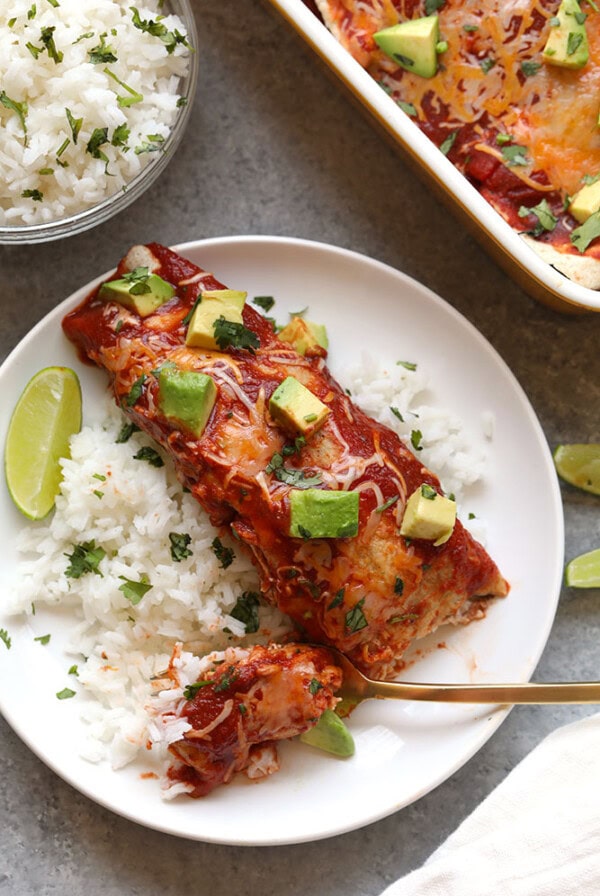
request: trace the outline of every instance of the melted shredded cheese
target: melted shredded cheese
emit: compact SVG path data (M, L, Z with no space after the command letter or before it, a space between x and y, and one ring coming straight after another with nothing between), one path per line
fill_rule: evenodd
M439 11L440 36L449 46L440 58L442 64L436 76L429 80L393 67L371 40L374 32L391 25L388 6L379 0L317 0L326 23L349 51L397 96L414 105L421 120L426 118L425 108L433 109L450 129L477 122L486 112L495 128L511 135L515 143L527 146L531 165L525 170L513 165L510 169L535 190L555 189L571 195L581 186L581 177L600 172L600 130L597 123L600 104L600 14L587 7L586 28L591 58L583 69L572 71L542 62L542 52L548 36L549 20L556 15L559 0L447 0ZM395 0L399 22L416 17L412 0ZM528 178L532 171L545 171L550 187L543 187ZM527 76L520 67L523 62L540 63L539 69Z

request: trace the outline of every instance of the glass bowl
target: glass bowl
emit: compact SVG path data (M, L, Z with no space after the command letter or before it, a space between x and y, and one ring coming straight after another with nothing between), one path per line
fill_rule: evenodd
M103 223L126 208L144 193L158 177L168 164L181 140L189 118L197 84L199 63L198 38L191 0L166 0L161 8L161 15L177 14L185 24L187 31L187 40L195 51L190 53L187 73L180 81L178 92L186 101L178 110L176 118L160 152L153 153L144 168L122 188L102 201L76 213L48 222L36 224L0 224L0 244L30 244L50 241L77 234Z

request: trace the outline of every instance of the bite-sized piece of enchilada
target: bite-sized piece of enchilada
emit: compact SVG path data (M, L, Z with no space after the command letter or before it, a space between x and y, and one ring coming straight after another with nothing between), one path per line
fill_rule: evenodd
M600 175L600 12L595 4L576 0L484 0L478 4L460 0L315 0L315 5L328 28L516 231L535 247L539 254L568 276L591 287L600 287L600 187L586 191ZM438 61L425 76L417 71L419 45L407 39L395 55L394 44L380 34L430 16L437 18L433 51ZM575 199L583 189L583 203Z
M163 246L135 247L121 262L115 275L64 319L64 331L86 357L108 371L116 400L128 416L170 453L181 483L190 490L217 526L226 527L248 549L259 572L263 596L291 617L304 639L336 646L374 677L390 676L400 668L409 645L446 622L465 622L484 614L487 597L506 595L508 587L496 565L447 508L454 503L441 494L440 482L393 432L361 411L327 371L324 348L316 344L303 355L276 335L272 323L243 301L244 293L226 289L211 275ZM160 282L163 295L155 308L151 300Z
M194 797L205 796L216 787L229 782L236 773L243 770L250 779L259 779L278 770L277 741L300 735L313 728L326 710L333 710L339 699L334 696L342 681L342 671L332 663L328 650L307 645L290 644L227 649L224 653L212 654L197 663L197 679L182 687L180 665L180 644L175 650L165 681L159 683L162 688L170 678L171 690L165 689L153 701L151 730L155 742L164 741L174 759L167 772L166 789L169 796L184 792Z

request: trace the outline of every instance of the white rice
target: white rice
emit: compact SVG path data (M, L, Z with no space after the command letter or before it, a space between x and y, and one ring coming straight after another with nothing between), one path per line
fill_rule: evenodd
M166 667L176 641L190 642L196 654L278 640L290 627L287 618L273 607L259 607L260 631L248 637L244 625L229 614L242 592L258 590L257 574L234 540L221 539L236 554L232 564L223 570L211 546L217 534L198 504L180 488L168 459L160 469L132 457L143 446L152 445L149 438L137 432L124 445L115 442L125 418L109 399L104 424L86 425L71 441L71 459L63 461L64 480L50 521L28 525L20 534L18 548L21 556L17 590L11 597L13 612L27 613L44 604L60 613L65 606L78 621L67 648L77 666L82 713L90 737L81 753L93 762L108 759L114 767L123 766L143 750L148 740L165 741L146 709L152 693L150 678ZM352 384L352 397L369 413L396 430L409 442L417 420L423 444L419 459L441 472L445 487L460 499L465 489L482 475L484 458L453 413L418 401L428 384L422 371L383 365L364 356L362 364L344 373L343 381ZM96 573L69 579L65 574L74 545L93 541L107 552ZM172 561L169 532L190 534L192 555L180 562ZM145 575L152 588L133 606L122 591L123 579L139 582ZM181 671L183 686L199 672L189 654ZM396 407L404 422L389 410Z
M45 0L13 0L0 15L0 225L41 224L83 211L123 189L153 158L170 132L177 115L181 80L188 70L190 51L181 41L170 54L164 40L134 25L131 0L62 0L55 7ZM160 13L158 0L147 0L137 7L141 22L156 21ZM95 130L107 128L107 141L97 148L105 157L96 158L87 146ZM186 27L176 15L165 15L162 23L168 32L186 35ZM103 45L105 49L93 58L105 57L110 49L117 61L90 62L90 52ZM67 108L74 120L82 120L76 139L67 115ZM56 52L47 49L43 34L53 39ZM134 98L130 90L144 97L141 101L126 105ZM116 145L127 127L126 145ZM19 115L12 103L23 111Z

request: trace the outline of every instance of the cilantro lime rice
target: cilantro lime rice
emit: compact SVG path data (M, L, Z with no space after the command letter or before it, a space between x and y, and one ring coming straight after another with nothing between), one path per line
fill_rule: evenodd
M162 149L185 99L178 93L193 51L187 39L185 26L177 16L166 14L159 0L148 0L137 7L121 0L13 0L0 15L0 226L41 224L78 213L122 190Z

